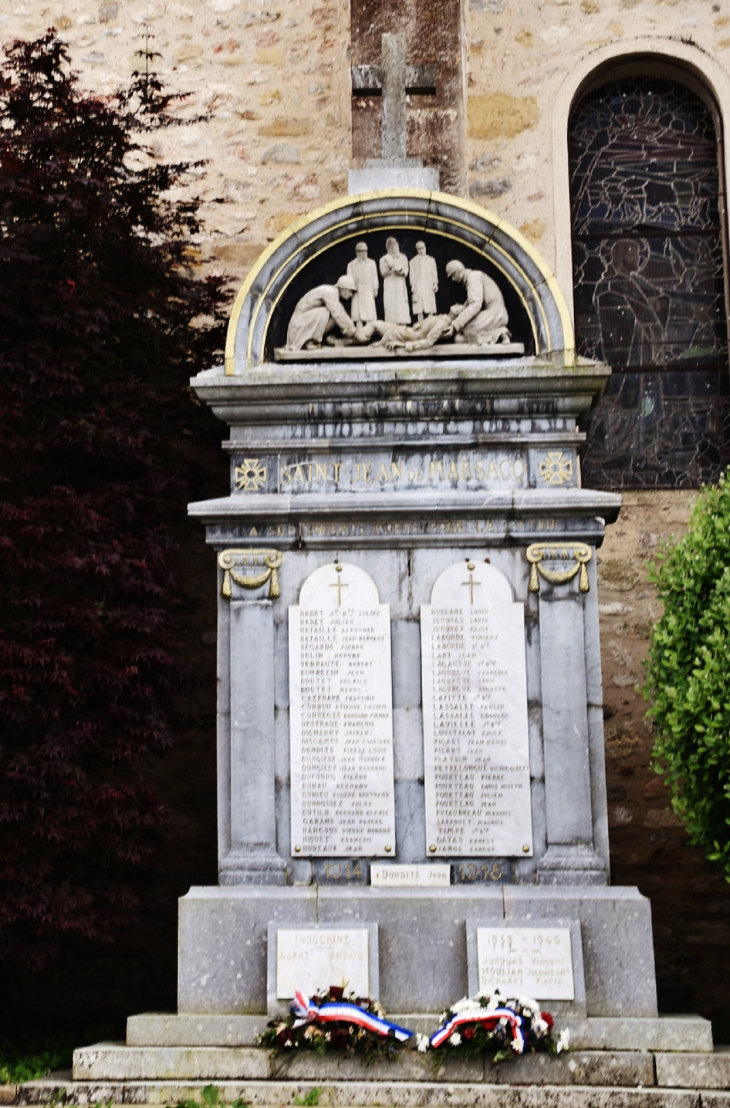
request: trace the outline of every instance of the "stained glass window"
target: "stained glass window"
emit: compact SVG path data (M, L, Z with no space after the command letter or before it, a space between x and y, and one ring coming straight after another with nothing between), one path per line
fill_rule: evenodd
M592 416L584 465L586 483L606 487L696 485L716 477L728 459L727 343L724 248L717 132L713 113L701 95L677 79L641 72L604 82L585 94L572 112L569 139L576 335L580 354L608 362L614 370L608 393Z

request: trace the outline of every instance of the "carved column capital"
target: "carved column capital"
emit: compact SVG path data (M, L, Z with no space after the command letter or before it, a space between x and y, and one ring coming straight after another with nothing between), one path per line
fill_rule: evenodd
M218 557L219 566L224 570L221 594L226 599L232 599L232 582L244 589L252 590L257 589L269 583L268 599L273 600L280 596L278 572L283 560L283 555L279 550L256 548L228 549L221 552ZM260 571L255 573L245 573L253 569Z
M579 589L582 594L591 590L586 566L593 556L591 547L582 542L550 543L541 542L532 544L526 549L526 556L531 565L529 591L535 593L539 592L538 574L551 584L560 585L568 582L579 574ZM549 570L543 563L547 561L560 562L575 561L575 565L564 571Z

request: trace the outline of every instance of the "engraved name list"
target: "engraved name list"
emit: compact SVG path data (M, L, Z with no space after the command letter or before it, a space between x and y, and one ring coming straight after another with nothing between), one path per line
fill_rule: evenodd
M356 566L332 563L312 573L302 588L299 606L290 608L291 795L293 856L364 857L395 855L392 716L389 605L380 605L377 590L370 577Z

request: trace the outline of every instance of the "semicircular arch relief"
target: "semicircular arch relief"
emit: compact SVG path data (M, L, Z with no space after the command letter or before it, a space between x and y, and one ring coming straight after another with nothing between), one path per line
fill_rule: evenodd
M226 374L235 376L275 359L275 351L285 345L288 325L301 296L324 280L334 285L356 254L355 245L365 242L372 260L385 255L388 238L396 237L404 254L413 258L417 243L424 242L438 269L437 312L446 312L459 297L459 288L448 279L444 268L449 258L484 273L498 285L509 315L510 330L526 354L545 356L559 352L570 365L574 354L573 330L565 300L549 267L529 243L512 227L485 209L445 194L403 190L391 190L347 198L324 207L293 224L262 254L238 294L230 320L226 350Z

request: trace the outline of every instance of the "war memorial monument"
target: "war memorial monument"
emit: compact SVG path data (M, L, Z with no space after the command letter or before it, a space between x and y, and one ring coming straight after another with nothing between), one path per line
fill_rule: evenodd
M191 889L179 904L178 1012L130 1017L126 1045L102 1044L75 1052L74 1077L102 1095L124 1082L124 1099L166 1102L197 1082L216 1081L227 1100L282 1104L315 1083L329 1104L487 1103L493 1083L605 1086L637 1090L672 1083L671 1058L712 1056L710 1024L696 1017L658 1018L649 901L636 890L610 884L595 553L620 509L619 495L582 488L580 462L586 416L605 388L611 370L576 356L570 316L554 275L520 233L475 204L441 193L395 150L387 162L351 174L350 195L301 219L274 241L250 272L231 314L225 365L199 373L192 387L228 429L231 489L222 498L190 505L218 567L218 886ZM381 1001L391 1019L421 1033L435 1030L443 1009L462 996L496 988L534 995L572 1035L571 1055L524 1057L495 1073L481 1063L436 1073L414 1052L397 1074L363 1071L358 1063L297 1057L282 1078L255 1043L271 1015L287 1010L293 995L342 983ZM388 181L388 171L428 187L366 189Z

